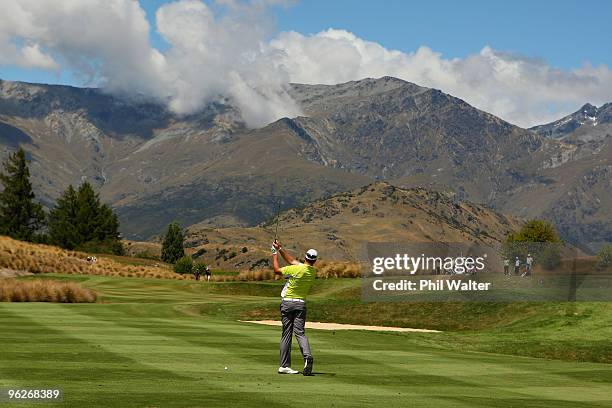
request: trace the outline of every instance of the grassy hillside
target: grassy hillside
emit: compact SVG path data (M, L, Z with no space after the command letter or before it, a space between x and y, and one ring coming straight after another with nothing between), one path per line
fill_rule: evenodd
M509 232L519 228L521 220L498 213L486 207L458 200L452 195L420 188L408 189L397 188L385 182L379 182L364 187L316 201L306 207L290 209L281 213L279 221L279 238L289 244L289 249L300 255L310 247L318 248L322 260L364 260L365 242L471 242L497 249ZM270 245L276 229L275 218L252 228L207 228L196 225L189 228L186 242L191 252L200 254L202 259L215 266L241 269L267 265Z
M25 271L37 274L52 273L82 274L112 276L124 276L171 279L182 279L189 278L173 272L168 265L158 262L108 255L98 256L95 262L88 261L89 254L76 251L68 251L54 246L34 244L16 240L0 235L0 268L5 268L16 271Z

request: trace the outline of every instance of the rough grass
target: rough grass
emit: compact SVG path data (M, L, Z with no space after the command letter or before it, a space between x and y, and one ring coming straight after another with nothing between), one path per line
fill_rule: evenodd
M5 302L46 302L69 303L92 303L96 301L97 297L96 292L90 289L81 287L78 283L72 282L62 282L50 280L42 280L38 279L30 280L0 279L0 301Z
M81 274L111 276L169 279L185 280L193 278L189 276L184 276L177 274L163 266L125 264L103 256L97 256L97 262L93 263L87 261L88 254L76 251L69 251L53 246L34 244L15 240L4 236L0 236L0 266L19 271L27 271L35 274L50 273Z
M35 274L48 273L82 274L91 275L187 280L194 279L192 274L181 275L172 271L168 265L158 261L129 257L122 257L110 255L97 255L97 263L87 262L88 253L64 250L53 246L34 244L15 240L4 236L0 236L0 267L6 268L18 271L27 271ZM354 262L342 262L324 261L317 264L317 278L355 278L360 276L359 264ZM219 273L213 271L211 280L217 282L240 282L273 280L278 279L271 269L258 269L241 271L234 273L223 272Z
M361 276L359 264L354 262L342 262L326 261L317 263L317 278L321 279L338 278L356 278ZM281 278L275 275L271 269L258 269L256 270L241 271L237 274L229 275L230 274L221 275L213 273L211 280L215 282L230 282L237 281L241 282L250 281L256 281L277 280Z
M321 261L316 264L317 270L317 277L326 279L331 278L357 278L361 276L361 272L360 265L355 262L345 262L325 261Z

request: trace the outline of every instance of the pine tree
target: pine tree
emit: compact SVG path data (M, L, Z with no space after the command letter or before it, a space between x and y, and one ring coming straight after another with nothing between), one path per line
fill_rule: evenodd
M174 222L169 225L163 241L161 255L162 261L169 263L174 263L185 255L183 244L183 233L178 223Z
M10 154L8 159L3 165L5 172L0 173L0 181L5 189L0 194L0 233L11 236L16 239L31 241L37 238L37 232L44 226L45 215L41 205L34 201L35 196L29 179L30 175L24 150L20 148L17 152Z
M98 238L97 233L99 218L99 213L100 203L98 194L96 194L90 183L84 182L79 188L77 194L77 202L76 225L81 242L88 242L96 240Z
M91 252L109 252L117 254L123 254L123 247L120 241L119 222L117 217L109 206L100 203L99 196L94 190L90 183L86 182L81 185L77 191L71 186L63 193L49 217L49 234L52 243L67 249L78 249Z
M78 210L77 193L71 184L58 200L55 207L49 212L49 236L51 243L67 249L75 249L83 242L77 228L77 216Z

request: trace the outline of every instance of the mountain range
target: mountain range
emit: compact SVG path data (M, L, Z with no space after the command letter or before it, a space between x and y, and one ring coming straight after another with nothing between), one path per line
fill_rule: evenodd
M461 201L470 201L523 218L542 217L554 222L566 240L585 249L594 249L599 243L612 241L612 137L612 103L598 108L588 104L575 113L552 123L525 130L475 108L464 101L442 92L389 77L329 85L291 84L289 92L302 108L303 116L283 118L258 129L248 129L230 100L220 98L192 116L177 116L159 104L129 96L108 95L99 89L0 81L0 144L5 154L20 145L28 151L37 196L49 207L66 186L87 179L99 188L102 200L113 205L120 217L125 237L144 240L160 233L170 221L177 220L184 225L240 227L254 226L273 216L280 198L283 209L303 207L316 200L382 180L404 188L418 187L447 194Z

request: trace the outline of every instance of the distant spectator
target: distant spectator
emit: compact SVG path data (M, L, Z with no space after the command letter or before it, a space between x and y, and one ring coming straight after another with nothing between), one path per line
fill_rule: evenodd
M196 281L199 281L200 279L200 272L199 268L194 268L194 276Z
M518 256L517 256L515 260L514 274L517 275L519 275L520 271L520 260Z
M205 270L205 274L207 282L210 282L211 276L211 272L209 266L206 266Z
M510 262L508 258L506 258L503 263L504 267L504 275L509 275L509 270Z
M525 266L525 270L523 274L520 276L524 276L531 275L532 271L533 257L532 258L531 254L528 254L526 259Z

